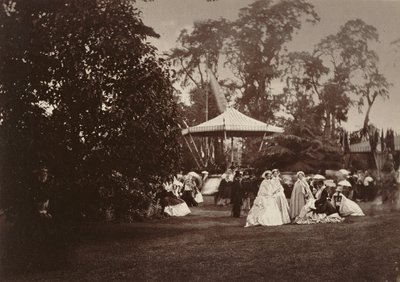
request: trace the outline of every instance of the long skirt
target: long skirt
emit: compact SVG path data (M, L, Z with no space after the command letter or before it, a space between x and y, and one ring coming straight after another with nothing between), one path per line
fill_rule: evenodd
M313 211L315 208L315 199L310 199L302 209L299 215L295 220L294 222L298 224L307 224L328 223L340 223L344 221L344 217L343 219L338 213L335 213L328 215L325 213L316 213Z
M182 202L182 203L175 205L170 205L165 207L164 212L171 216L186 216L186 215L191 213L190 209L189 208L185 202Z
M246 223L245 227L261 225L266 226L272 226L283 225L284 223L282 219L282 215L278 205L276 199L270 196L258 196L255 200L253 206L249 212L248 217L247 215Z

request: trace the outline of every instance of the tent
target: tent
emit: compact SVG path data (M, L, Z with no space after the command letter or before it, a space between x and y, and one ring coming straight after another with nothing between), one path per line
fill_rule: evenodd
M184 138L188 134L195 148L193 151L189 143L185 138L186 143L190 150L198 166L203 165L201 159L202 157L193 140L193 136L198 137L220 137L226 139L227 138L231 138L231 149L234 146L233 141L233 137L255 137L259 136L264 138L267 135L277 133L282 133L283 129L279 127L270 125L247 116L232 108L227 108L223 113L212 119L198 125L182 129L182 134ZM231 162L233 162L233 149L231 151ZM261 142L259 151L261 150L263 142ZM196 159L200 159L200 162Z
M223 113L212 119L198 125L186 128L182 130L182 135L188 135L203 137L240 137L263 136L267 134L282 133L283 129L279 127L270 125L247 116L232 108L228 108Z

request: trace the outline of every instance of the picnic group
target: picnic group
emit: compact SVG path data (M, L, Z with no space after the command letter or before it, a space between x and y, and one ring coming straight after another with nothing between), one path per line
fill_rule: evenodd
M292 189L287 189L287 183L282 179L278 169L266 170L258 179L252 169L228 169L221 177L218 189L214 196L214 204L218 206L231 206L231 215L239 218L242 212L247 213L245 227L256 226L273 226L291 224L342 223L347 216L365 216L358 203L362 201L370 201L374 199L379 191L376 185L376 181L368 171L358 171L353 174L349 171L343 169L337 172L342 176L338 180L328 179L322 174L307 175L302 171L296 172L295 181ZM203 170L202 175L192 172L185 175L180 174L170 177L164 184L164 190L160 201L163 213L170 216L184 216L190 213L190 208L203 202L201 187L208 177L208 173ZM392 191L382 191L382 199L386 200L391 198L399 182L399 177L393 177Z

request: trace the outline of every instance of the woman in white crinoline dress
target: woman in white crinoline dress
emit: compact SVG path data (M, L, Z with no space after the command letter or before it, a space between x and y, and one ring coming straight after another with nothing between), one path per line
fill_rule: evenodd
M340 185L338 187L331 200L333 205L337 208L340 215L345 217L348 216L363 216L365 215L359 205L355 202L349 199L342 193L343 189Z
M275 186L270 180L265 179L261 184L257 196L251 209L247 217L245 227L261 225L264 226L272 226L283 225L282 215L277 202L277 198Z
M334 207L328 200L328 193L324 184L321 182L317 184L318 190L315 196L315 199L313 198L308 199L305 205L301 210L299 216L293 221L297 224L307 224L330 223L340 223L344 221L344 218L341 217Z
M163 204L164 208L164 212L170 216L185 216L191 213L191 212L188 206L185 201L179 198L178 189L183 186L183 184L175 179L173 183L169 182L164 183L164 191L162 199Z

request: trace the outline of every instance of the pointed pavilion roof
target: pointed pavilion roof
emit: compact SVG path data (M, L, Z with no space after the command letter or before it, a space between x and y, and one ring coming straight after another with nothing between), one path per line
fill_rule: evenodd
M196 126L190 127L182 130L182 135L190 134L194 136L224 136L226 132L226 137L237 137L258 136L262 136L265 134L282 133L283 129L279 127L267 124L247 116L232 108L228 108L221 114L214 118Z

